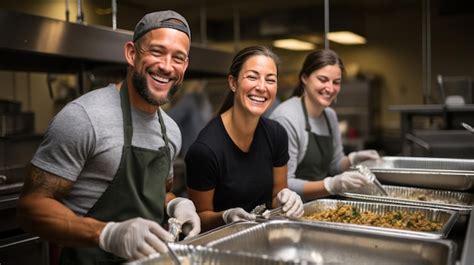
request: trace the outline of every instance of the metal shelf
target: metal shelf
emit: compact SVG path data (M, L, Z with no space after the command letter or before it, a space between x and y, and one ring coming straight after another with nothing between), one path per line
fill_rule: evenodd
M124 70L126 66L123 49L125 43L132 39L133 32L125 30L115 30L105 27L79 24L43 17L6 10L0 10L0 58L0 70L8 70L59 73L70 73L104 68L108 69L115 68ZM201 78L210 77L225 76L233 55L229 53L192 44L190 52L190 64L187 71L186 77L197 77Z

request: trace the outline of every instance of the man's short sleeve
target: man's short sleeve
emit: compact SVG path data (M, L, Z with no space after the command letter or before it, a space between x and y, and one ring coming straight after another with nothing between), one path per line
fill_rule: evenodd
M94 147L94 132L89 117L83 108L79 105L74 103L70 103L63 108L54 118L51 122L45 135L43 140L35 154L31 162L34 166L53 174L67 179L72 181L76 181Z

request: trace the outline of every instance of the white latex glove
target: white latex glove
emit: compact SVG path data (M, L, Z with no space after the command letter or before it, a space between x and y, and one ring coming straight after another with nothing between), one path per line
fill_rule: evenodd
M178 219L181 223L183 227L183 232L186 236L185 238L191 237L199 234L201 229L201 224L200 219L196 211L196 209L192 201L185 198L179 197L170 201L167 206L167 214L171 217ZM191 230L184 229L187 225L191 226Z
M300 217L304 215L303 203L299 195L295 192L287 188L285 188L278 192L277 197L278 200L282 206L282 210L286 217Z
M100 248L115 255L129 260L133 260L146 257L154 253L164 253L168 251L166 246L163 241L173 241L173 236L169 233L156 222L140 218L135 218L122 222L108 222L100 233L99 244Z
M368 177L364 175L357 171L347 171L333 177L328 177L324 179L324 186L327 191L331 194L339 194L348 191L360 188L370 183L370 181Z
M238 221L249 221L254 220L256 219L256 215L248 213L243 208L237 207L239 208L232 208L227 210L223 212L222 218L226 224Z
M376 150L363 150L361 151L353 152L349 153L348 157L351 164L351 165L355 166L355 165L367 160L374 160L380 158L380 157Z

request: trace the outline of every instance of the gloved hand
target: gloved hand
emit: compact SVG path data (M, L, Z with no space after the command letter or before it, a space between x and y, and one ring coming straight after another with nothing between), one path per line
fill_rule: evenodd
M237 207L239 208L232 208L227 210L223 212L222 218L226 224L234 222L243 220L247 221L254 220L256 219L256 215L248 213L243 208Z
M157 223L152 221L140 218L135 218L122 222L108 222L100 234L99 243L99 247L104 250L126 259L131 260L147 257L149 255L157 252L164 253L168 251L166 246L163 241L173 241L173 236L164 229Z
M278 200L282 206L282 210L286 217L300 217L304 214L303 203L299 195L295 192L287 188L285 188L278 192L277 197Z
M370 181L368 177L364 175L357 171L347 171L333 177L328 177L323 180L324 186L327 191L331 194L338 194L355 189L362 187L370 183Z
M181 223L184 228L187 224L191 226L191 230L183 229L183 233L187 234L185 238L194 236L199 234L201 229L201 224L200 219L196 211L196 209L192 201L185 198L179 197L170 201L167 206L167 214L171 217L178 219Z
M349 153L348 157L351 164L351 165L355 166L355 165L367 160L373 159L374 160L379 158L379 155L376 150L364 150L360 151L354 152Z

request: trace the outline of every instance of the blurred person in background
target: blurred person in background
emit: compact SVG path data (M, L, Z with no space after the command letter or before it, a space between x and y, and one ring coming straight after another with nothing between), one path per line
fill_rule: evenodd
M182 146L177 158L174 163L174 178L173 193L180 196L187 197L186 188L186 170L184 160L184 158L189 147L196 139L201 130L209 121L212 117L212 107L205 89L207 82L206 80L194 80L184 83L184 91L181 96L177 101L167 112L170 117L176 122L180 129L182 137Z
M178 125L181 131L182 137L182 147L179 156L181 157L185 157L186 153L190 146L196 139L201 130L212 117L212 107L205 89L207 82L206 80L197 80L188 82L188 85L182 95L173 107L172 106L168 112L168 114Z

